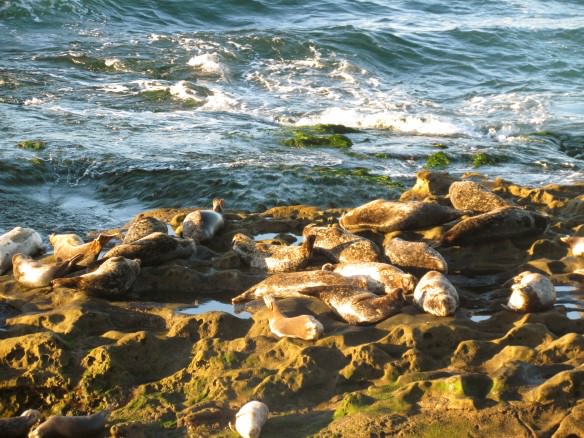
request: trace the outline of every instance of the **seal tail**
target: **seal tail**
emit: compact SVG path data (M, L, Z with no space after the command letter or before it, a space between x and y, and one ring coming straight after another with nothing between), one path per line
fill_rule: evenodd
M242 303L244 302L253 300L255 297L256 286L252 286L252 287L248 289L239 295L235 296L237 297L232 298L232 304Z

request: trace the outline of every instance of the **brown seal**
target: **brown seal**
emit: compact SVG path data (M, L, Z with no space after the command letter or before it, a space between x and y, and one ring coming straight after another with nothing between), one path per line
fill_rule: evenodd
M314 245L315 252L322 254L330 260L336 263L367 262L380 262L380 251L377 245L370 240L354 234L336 226L330 227L310 225L304 228L303 233L305 240L310 236L317 236Z
M441 273L437 271L429 271L419 281L414 292L414 303L426 312L438 316L446 316L453 315L458 307L459 303L459 296L457 290L447 278Z
M44 251L44 247L42 243L42 239L39 233L32 229L20 227L16 227L8 232L0 236L0 275L2 275L12 267L12 258L15 254L19 253L32 256Z
M30 432L28 438L53 438L57 437L64 438L71 438L92 437L104 432L109 410L105 410L92 415L80 416L67 416L53 415Z
M427 228L445 223L458 218L466 213L452 208L435 203L415 201L401 202L378 199L348 211L339 220L340 225L346 230L354 232L365 230L371 230L382 233L403 230L415 230Z
M173 259L190 257L195 252L195 245L192 240L176 238L161 232L154 232L140 239L130 243L117 245L104 254L103 259L120 256L133 259L141 259L141 266L147 266L156 265Z
M77 262L83 258L84 254L78 254L67 260L60 262L45 264L30 257L19 253L14 256L12 260L13 270L13 275L18 283L30 288L48 287L54 278L62 277L76 269L79 269Z
M20 416L7 418L0 418L0 437L5 438L21 438L26 436L35 423L39 421L41 417L39 411L31 409L24 412Z
M276 245L260 242L256 242L248 236L242 233L238 233L233 236L232 242L233 246L233 250L245 263L251 267L260 269L269 272L291 272L296 271L304 267L308 262L311 255L315 240L314 236L306 238L302 244L293 246L283 245Z
M128 244L147 236L155 232L161 232L168 235L168 227L166 223L152 216L143 216L135 220L130 226L125 235L122 243Z
M458 181L452 183L449 188L449 197L450 201L455 208L459 210L471 210L478 213L485 213L497 208L509 206L509 203L482 185L473 181Z
M293 317L287 317L281 313L276 301L271 295L264 295L264 301L266 305L271 312L269 319L269 326L272 333L278 337L288 337L297 338L305 340L316 340L320 338L324 332L324 328L321 322L312 315L301 315Z
M87 267L96 261L105 244L119 234L99 234L97 238L87 243L79 236L75 234L51 234L48 239L53 246L55 258L59 261L70 259L79 254L83 254L83 258L76 263L80 266Z
M448 269L446 260L438 251L425 242L413 242L404 240L396 237L384 243L384 251L391 264L395 265L405 270L425 271L434 270L446 273Z
M224 220L222 212L224 205L224 200L216 197L213 201L213 210L196 210L188 214L185 218L182 224L182 236L186 238L190 238L198 242L203 242L211 240L214 235L224 226Z
M554 304L556 300L556 291L554 286L550 280L542 274L525 271L519 274L512 279L511 294L507 304L505 307L509 310L520 312L531 312L545 310L551 308Z
M363 277L367 279L368 284L367 288L372 291L383 293L390 293L393 289L400 288L407 294L414 292L416 281L414 276L404 272L400 269L387 263L375 262L356 262L354 263L342 263L335 265L328 263L322 266L322 270L329 270L347 277Z

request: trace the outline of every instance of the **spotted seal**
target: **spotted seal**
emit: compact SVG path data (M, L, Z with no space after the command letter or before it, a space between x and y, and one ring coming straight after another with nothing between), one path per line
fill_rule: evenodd
M189 258L195 251L195 244L192 240L186 239L180 239L166 234L162 232L154 232L142 238L130 243L117 245L103 255L103 259L121 256L126 258L135 259L141 259L141 266L149 266L156 265L171 260L179 258Z
M204 242L212 239L212 238L224 225L224 220L222 212L224 205L224 200L216 197L213 201L213 210L196 210L188 214L185 218L182 224L182 233L183 237L192 239L198 242Z
M2 275L11 268L13 256L18 253L31 256L43 252L44 248L40 234L31 228L25 228L18 226L0 236L0 275Z
M17 282L27 287L32 288L47 287L53 279L64 276L76 268L79 269L77 262L83 258L84 254L78 254L67 260L60 262L46 264L36 260L31 257L19 253L13 256L12 260L13 270L13 275Z
M491 211L464 219L452 227L442 236L441 245L445 246L454 245L459 245L461 246L507 239L511 239L527 237L534 237L543 234L548 226L548 218L544 215L517 207L502 207Z
M255 400L247 403L241 407L235 416L235 423L233 426L230 422L230 427L238 432L242 438L259 438L263 427L268 418L269 412L268 406L264 403Z
M563 242L569 247L572 252L573 256L584 256L584 237L578 236L563 236L559 239Z
M49 240L54 249L54 254L57 261L62 261L70 259L79 254L83 254L83 258L76 263L80 266L87 267L96 261L105 244L106 244L112 239L118 236L118 234L100 234L93 240L87 243L79 236L75 234L50 234Z
M435 203L416 201L399 202L377 199L348 211L339 220L341 227L352 232L367 230L371 230L382 233L403 230L415 230L427 228L438 225L457 219L467 212L462 211Z
M27 435L32 426L40 420L41 416L39 411L32 409L23 412L20 416L7 418L0 418L0 437L5 438L21 438Z
M304 267L308 262L311 255L316 238L313 236L306 238L302 244L290 246L286 245L277 245L260 242L255 242L252 238L241 233L237 233L232 237L233 250L245 263L251 267L274 273L279 272L289 272L296 271Z
M135 220L130 226L125 235L122 243L127 244L134 242L155 232L161 232L168 235L168 227L166 223L152 216L144 216Z
M286 317L280 310L275 299L269 295L263 296L266 306L270 309L269 326L272 333L278 337L288 337L297 338L305 340L316 340L320 338L324 332L324 328L321 322L312 315L301 315L293 317Z
M391 264L395 265L403 269L408 270L423 271L434 270L446 273L448 269L447 263L443 256L435 249L425 242L417 242L407 241L397 237L386 241L383 246L384 252Z
M554 304L556 300L556 291L554 286L550 280L542 274L525 271L512 278L511 293L507 305L503 306L509 310L520 312L531 312L545 310L551 308Z
M363 277L367 279L368 284L367 288L372 291L390 293L393 289L400 288L407 294L412 293L415 287L416 281L415 277L390 264L378 262L356 262L354 263L340 263L336 265L327 263L322 266L322 269L338 273L346 277Z
M96 270L76 277L68 277L55 279L51 281L52 287L65 287L80 290L89 295L110 298L115 298L123 296L131 287L135 281L140 271L140 259L131 260L124 257L117 256L106 259Z
M419 281L414 292L414 303L423 310L428 313L438 316L446 316L453 315L459 304L459 296L457 290L447 278L441 272L435 271L428 271Z
M305 240L310 236L316 236L314 247L315 251L326 256L330 260L336 263L367 262L380 262L380 251L377 245L370 240L354 234L336 226L329 227L312 225L309 225L304 228L303 233Z
M52 438L56 437L65 438L75 438L95 436L104 432L107 419L109 414L109 410L105 410L92 415L80 416L69 416L53 415L30 432L27 438Z
M450 185L448 193L451 204L458 210L471 210L478 213L485 213L497 208L509 206L510 204L502 198L492 192L482 185L473 181L456 181Z

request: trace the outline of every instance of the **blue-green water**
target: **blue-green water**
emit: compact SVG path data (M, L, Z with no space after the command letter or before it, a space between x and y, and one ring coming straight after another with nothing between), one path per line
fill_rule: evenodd
M182 1L160 0L115 2L110 0L0 0L0 232L19 224L33 227L44 233L71 230L79 232L119 225L141 209L168 206L206 206L215 195L226 199L226 207L254 210L283 203L308 203L324 206L354 206L377 197L395 197L395 189L383 180L351 174L354 168L366 168L370 176L386 176L408 186L429 155L442 150L451 161L446 170L456 175L475 170L528 185L582 181L584 173L584 2L519 0L480 1L234 0ZM294 148L283 144L295 127L320 123L344 124L362 130L348 135L354 143L349 151L326 148ZM17 143L30 139L41 139L46 145L40 152L19 148ZM482 151L497 162L474 169L472 159Z

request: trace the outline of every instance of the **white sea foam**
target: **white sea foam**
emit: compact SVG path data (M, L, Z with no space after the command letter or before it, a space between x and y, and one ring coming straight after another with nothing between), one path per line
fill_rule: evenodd
M211 95L207 96L206 102L198 109L199 111L222 112L232 112L236 110L240 109L241 106L238 100L226 92L222 90L217 89L213 89Z
M228 71L227 66L223 63L220 55L216 53L206 53L198 55L191 57L187 63L187 64L195 68L198 73L205 75L214 76L218 76L222 78L226 77Z

